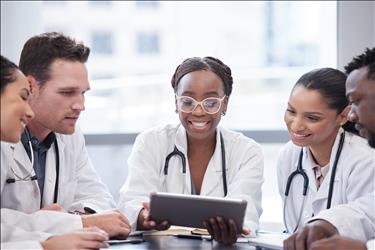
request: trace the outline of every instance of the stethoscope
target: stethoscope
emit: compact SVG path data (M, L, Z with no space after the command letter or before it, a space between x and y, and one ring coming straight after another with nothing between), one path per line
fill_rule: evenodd
M54 198L52 202L57 203L58 196L58 192L59 172L59 167L60 163L59 156L59 152L58 145L56 137L54 141L54 146L56 157L56 177L54 191ZM20 177L14 170L11 166L11 170L15 177L16 178L8 178L5 182L9 184L14 183L20 181L34 181L38 179L37 175L36 174L32 176L32 172L30 172L24 177ZM32 145L30 133L27 128L26 128L24 132L26 135L28 139L28 143L30 150L30 155L31 165L33 168L34 164L34 151Z
M303 194L304 198L303 199L295 229L293 230L293 234L297 230L302 216L302 213L307 195L306 196L307 192L309 183L309 179L306 173L302 168L303 148L301 148L298 161L297 169L290 174L287 181L284 199L283 214L283 220L285 228L287 233L292 232L288 228L286 221L286 208L287 198L289 194L290 189L293 178L300 174L303 178ZM328 210L331 206L332 197L336 172L338 162L343 146L345 138L345 132L341 132L340 139L333 166L330 180L328 196L327 205Z
M185 156L175 145L173 151L167 155L166 159L165 160L164 171L164 175L167 176L168 174L169 163L170 159L174 156L176 156L180 157L182 165L182 172L185 176L186 172L186 158ZM225 149L223 137L221 131L220 134L221 151L222 163L222 174L223 182L224 196L228 195L227 194L227 189L226 170L225 150ZM195 194L194 188L192 183L192 185L191 194Z

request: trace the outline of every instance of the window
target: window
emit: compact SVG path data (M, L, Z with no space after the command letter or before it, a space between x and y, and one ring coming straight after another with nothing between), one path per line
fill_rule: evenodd
M230 66L234 80L233 91L226 116L221 121L222 126L235 130L260 130L268 132L285 130L283 116L291 89L297 79L304 73L318 67L336 67L336 1L238 1L234 2L222 1L120 1L110 3L117 8L100 7L92 8L87 4L72 2L58 13L49 11L52 7L44 4L45 25L53 23L54 27L63 27L71 35L90 44L94 56L88 61L91 89L86 96L86 111L80 116L79 125L86 134L127 134L138 133L153 126L179 121L175 113L173 89L170 85L170 80L176 68L184 59L194 56L215 56ZM127 176L127 160L132 145L93 145L89 143L89 152L98 171L114 196L118 199L118 190ZM278 195L275 166L277 153L282 144L277 138L271 143L261 142L265 157L265 182L263 186L263 214L261 218L262 229L281 230L282 213L281 201ZM63 16L70 12L70 23ZM97 59L96 55L109 55L108 57ZM117 170L108 172L107 166L111 166Z
M146 8L150 9L154 9L159 7L159 2L157 1L147 1L139 0L141 1L136 1L136 7L140 9L146 9Z
M160 49L159 48L159 35L155 32L140 32L137 36L137 40L136 44L137 48L137 52L141 55L147 55L158 54Z
M107 32L94 32L92 35L92 52L96 54L100 54L109 55L113 53L113 38L111 33Z

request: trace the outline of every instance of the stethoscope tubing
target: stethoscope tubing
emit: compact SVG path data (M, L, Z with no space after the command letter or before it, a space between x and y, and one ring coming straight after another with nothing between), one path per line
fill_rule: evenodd
M298 175L302 176L304 181L303 194L304 198L300 209L298 218L295 229L292 231L294 232L297 230L302 216L302 212L304 207L308 189L309 179L306 173L303 169L302 166L303 152L303 148L301 148L297 165L297 169L290 174L288 178L284 195L283 218L284 226L288 233L290 232L287 225L286 220L286 206L287 200L292 182L294 178ZM330 209L333 193L334 184L337 166L342 150L345 139L345 130L340 136L340 140L335 157L330 180L328 196L327 203L327 209Z
M163 172L166 177L168 175L169 163L170 159L174 156L178 156L181 160L182 168L182 172L185 176L186 172L186 158L184 154L179 150L178 149L176 145L174 145L174 147L173 151L166 156ZM222 170L223 184L224 196L228 195L227 194L227 187L226 168L225 148L225 147L222 133L220 132L221 153L222 161ZM186 189L183 189L183 193L184 191Z

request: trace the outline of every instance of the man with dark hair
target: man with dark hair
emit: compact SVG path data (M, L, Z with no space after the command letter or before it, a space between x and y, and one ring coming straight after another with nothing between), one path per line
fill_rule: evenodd
M302 229L294 234L284 241L284 249L344 249L375 249L375 190L351 203L340 205L328 210L323 211L311 219L309 223ZM362 136L367 138L370 146L375 148L375 47L367 50L362 54L354 58L345 68L348 77L346 83L346 93L351 104L351 110L348 115L349 120L356 122L356 127ZM367 166L370 168L375 166Z
M87 152L83 135L76 127L76 123L81 113L84 109L84 95L89 89L88 75L85 64L91 51L85 45L59 33L45 33L31 38L25 44L21 54L20 63L20 68L28 79L32 94L29 99L29 103L35 114L34 119L28 124L18 144L1 144L1 217L2 223L26 228L30 231L45 231L57 233L75 230L84 227L96 226L106 231L110 237L126 238L130 232L130 226L127 219L118 210L112 210L115 206L113 198L94 170ZM51 222L55 219L52 213L46 213L32 224L20 220L20 212L29 214L39 210L59 210L66 214L66 219L63 228L54 228ZM78 214L74 215L65 212Z

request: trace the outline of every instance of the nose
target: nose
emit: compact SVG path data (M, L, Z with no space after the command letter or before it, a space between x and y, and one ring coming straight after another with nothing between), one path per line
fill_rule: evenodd
M352 106L349 112L347 117L349 121L353 122L357 122L358 121L358 117L356 113L354 108Z
M85 110L85 104L84 106L85 101L85 98L83 94L78 97L77 98L72 105L72 109L74 110L81 111Z
M291 130L296 131L294 132L303 131L305 128L305 126L303 122L302 118L298 117L295 117L291 119L290 126Z
M29 104L26 104L26 108L25 113L28 120L29 120L33 119L35 115Z
M192 112L193 115L198 115L196 116L203 115L206 113L204 109L203 108L202 104L200 103L199 103Z

